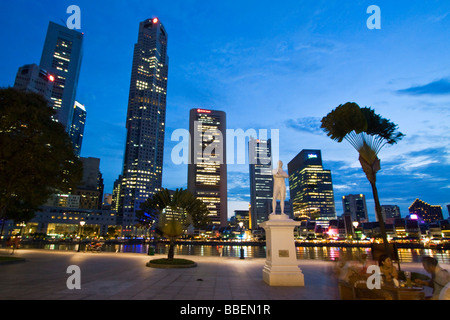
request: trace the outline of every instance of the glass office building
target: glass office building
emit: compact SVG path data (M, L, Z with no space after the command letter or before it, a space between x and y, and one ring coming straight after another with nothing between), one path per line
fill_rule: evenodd
M336 218L334 195L332 183L331 171L323 169L321 154L321 150L302 150L299 154L290 161L288 165L289 179L290 197L292 205L293 214L295 218L315 220L316 219L328 220Z
M344 214L348 213L351 215L352 221L365 222L369 222L366 201L364 194L350 194L342 197L342 202L343 206Z
M271 150L271 139L266 140L250 137L249 144L249 162L250 184L250 212L251 228L254 229L258 227L258 224L268 220L268 216L271 212L273 193L272 155Z
M162 181L163 159L166 113L166 102L168 71L167 41L168 37L164 27L158 17L142 21L139 25L138 40L134 47L126 125L127 132L123 166L120 182L120 193L118 197L118 218L126 233L131 230L133 225L137 222L135 212L140 209L140 204L161 189Z
M211 221L211 226L225 227L228 219L227 206L227 177L226 154L226 116L225 112L216 110L196 109L191 109L189 122L190 126L189 130L190 134L190 151L188 169L188 189L191 192L205 203L209 211L209 217Z
M52 77L53 86L51 96L51 106L56 110L56 120L64 125L67 132L70 132L73 117L76 94L81 67L83 46L83 33L69 29L65 26L50 22L48 28L40 62L40 67L48 72Z
M84 105L83 105L77 101L75 101L73 116L72 122L69 134L70 138L72 142L74 151L77 156L80 156L83 139L85 125L86 121L86 117L87 113Z

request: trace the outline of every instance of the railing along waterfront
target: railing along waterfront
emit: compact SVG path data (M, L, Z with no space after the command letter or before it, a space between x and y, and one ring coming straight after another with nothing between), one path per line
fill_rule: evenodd
M177 241L175 248L175 255L182 255L216 256L233 257L240 257L241 247L244 252L244 257L249 258L266 258L266 248L264 242L241 242L219 241ZM298 259L313 259L329 261L333 261L344 258L355 259L363 254L367 254L371 258L371 252L370 243L322 242L296 242L296 251ZM141 241L107 241L103 243L101 251L108 252L127 252L149 254L149 249L156 254L167 254L169 245L164 241L153 242ZM422 257L427 255L435 257L440 263L450 263L450 252L449 248L436 249L423 247L418 245L416 246L397 244L398 251L400 262L420 262ZM51 242L45 241L23 241L21 248L37 248L49 250L56 250L77 251L79 243L75 241L73 242L55 241ZM83 252L88 246L89 242L83 241L80 248Z

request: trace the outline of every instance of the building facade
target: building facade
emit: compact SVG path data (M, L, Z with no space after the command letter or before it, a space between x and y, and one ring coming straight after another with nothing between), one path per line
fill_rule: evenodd
M83 34L75 30L71 30L64 26L50 22L48 28L40 62L40 67L45 70L54 77L54 82L51 95L52 106L56 112L56 120L64 125L67 132L70 132L71 124L73 117L74 107L82 60Z
M102 174L100 170L100 158L87 157L89 158L82 157L81 160L83 164L83 176L82 180L80 184L72 193L74 195L78 195L80 198L79 208L84 209L100 210L102 207L104 187Z
M74 152L78 157L80 156L83 139L87 113L84 105L83 105L77 101L75 101L73 117L69 135L73 145Z
M251 224L250 228L254 229L258 227L259 224L267 220L270 213L266 206L272 206L273 190L272 159L271 146L271 139L266 140L250 138L249 143L249 163L250 185L250 206Z
M292 205L293 214L295 218L304 219L323 219L327 220L336 218L334 195L332 183L331 171L323 169L321 154L321 150L303 150L288 163L290 198Z
M189 127L190 137L188 172L188 190L205 203L209 211L209 216L212 226L225 227L228 219L227 206L227 176L226 153L226 116L225 112L216 110L196 109L190 109Z
M350 194L342 197L342 202L344 213L350 213L351 217L353 221L364 222L369 222L367 208L365 196L362 194Z
M23 66L19 68L15 78L14 89L24 92L30 92L39 94L45 98L49 106L52 107L52 102L51 98L53 89L54 80L55 80L54 76L46 71L35 64L29 64Z
M400 210L399 206L395 205L381 205L381 211L383 219L386 224L394 224L395 220L401 218Z
M166 113L166 101L169 59L167 55L167 46L168 36L163 25L158 18L143 20L139 25L138 39L134 49L126 124L127 132L123 166L120 182L117 207L119 222L129 230L137 222L135 212L140 209L140 204L160 190L162 185L163 160Z
M417 216L418 220L430 223L436 221L443 220L442 207L438 205L431 205L419 199L416 199L409 208L409 212L410 216L415 215Z

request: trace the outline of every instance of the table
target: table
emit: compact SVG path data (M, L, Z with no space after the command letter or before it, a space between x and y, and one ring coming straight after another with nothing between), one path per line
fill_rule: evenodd
M368 289L365 281L358 281L352 285L353 284L342 285L345 283L340 281L340 287L341 299L346 300L425 300L425 293L424 288L415 286L411 287L396 287L392 285L388 284L383 284L380 289Z
M424 300L425 298L425 292L423 287L412 286L412 287L406 287L399 286L401 287L395 287L391 285L384 285L380 288L390 293L393 297L394 300Z

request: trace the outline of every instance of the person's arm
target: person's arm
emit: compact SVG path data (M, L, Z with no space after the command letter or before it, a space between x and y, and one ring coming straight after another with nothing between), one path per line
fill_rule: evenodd
M396 279L397 281L398 279L398 272L396 268L395 267L391 268L393 269L392 272L392 277Z
M431 280L429 281L419 279L415 279L415 281L414 282L419 285L425 285L423 286L433 287L433 285Z

